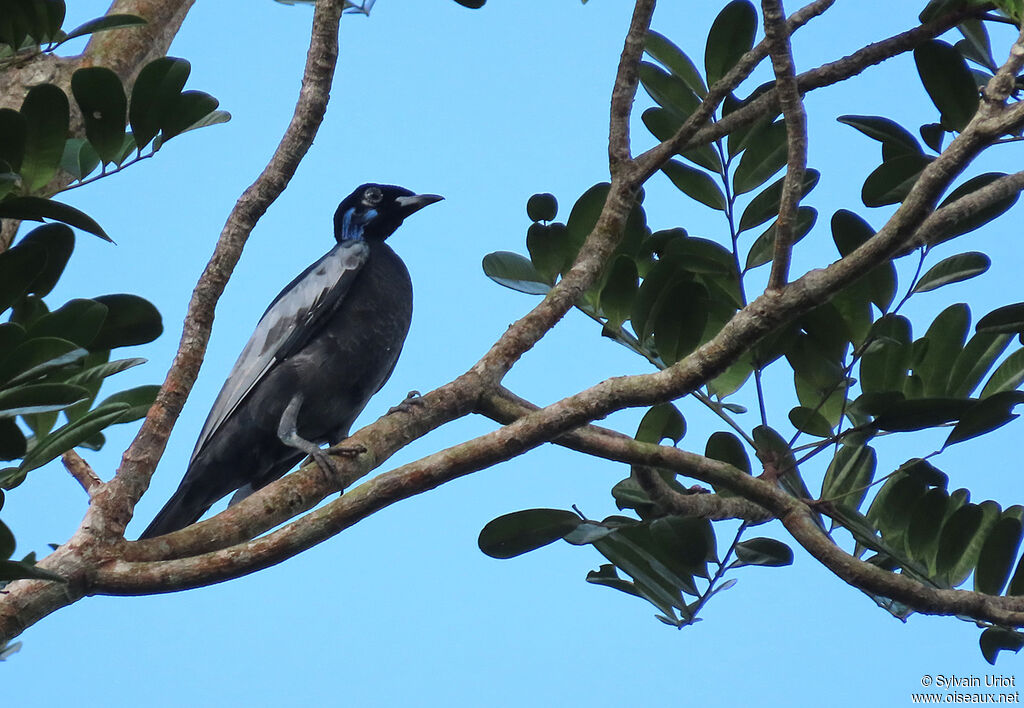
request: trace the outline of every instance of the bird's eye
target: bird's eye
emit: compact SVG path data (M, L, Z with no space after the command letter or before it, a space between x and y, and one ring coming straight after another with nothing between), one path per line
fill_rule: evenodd
M372 206L380 203L383 198L383 193L378 187L370 187L365 190L363 199L364 204Z

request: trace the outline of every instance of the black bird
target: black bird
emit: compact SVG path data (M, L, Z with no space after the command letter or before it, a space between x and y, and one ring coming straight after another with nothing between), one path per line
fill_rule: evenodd
M206 421L181 484L140 538L148 538L169 533L194 523L217 501L237 489L233 503L282 476L309 453L324 465L320 443L336 443L348 436L349 428L370 399L391 376L406 337L412 314L412 286L406 266L385 241L412 213L443 198L432 194L419 195L398 186L367 184L359 187L341 202L334 216L335 246L290 283L269 305L223 386Z

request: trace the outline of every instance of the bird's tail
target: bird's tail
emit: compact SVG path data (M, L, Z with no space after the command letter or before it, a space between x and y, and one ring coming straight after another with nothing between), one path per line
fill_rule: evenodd
M207 502L203 496L192 494L191 485L182 484L140 536L139 540L151 538L176 531L194 523L212 506L212 502Z

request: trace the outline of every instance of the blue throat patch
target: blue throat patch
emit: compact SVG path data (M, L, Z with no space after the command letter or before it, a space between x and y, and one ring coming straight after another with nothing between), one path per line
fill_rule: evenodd
M360 216L356 217L357 207L351 207L343 214L342 225L342 241L353 240L364 240L364 234L366 225L371 222L378 216L378 212L374 209L370 209Z

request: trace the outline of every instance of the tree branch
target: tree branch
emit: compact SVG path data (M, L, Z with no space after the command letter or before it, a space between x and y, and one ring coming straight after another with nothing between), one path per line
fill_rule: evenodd
M775 74L779 104L783 114L787 131L787 170L784 178L776 229L773 262L767 286L770 290L784 287L787 282L792 249L794 224L800 197L807 156L807 134L806 115L795 77L796 73L788 29L781 0L762 0L766 39Z

